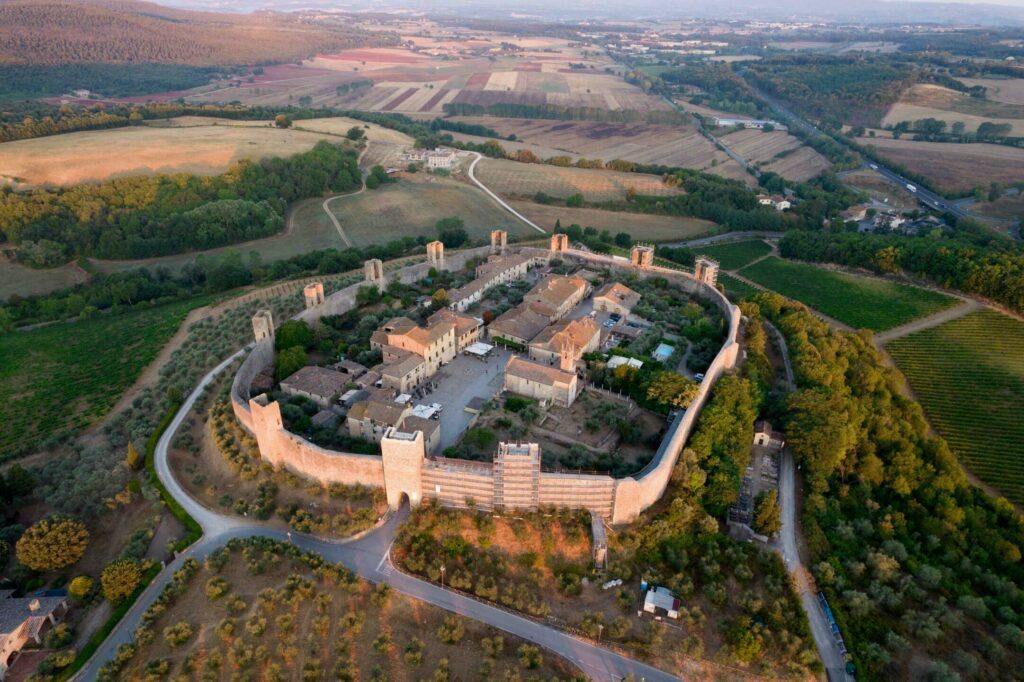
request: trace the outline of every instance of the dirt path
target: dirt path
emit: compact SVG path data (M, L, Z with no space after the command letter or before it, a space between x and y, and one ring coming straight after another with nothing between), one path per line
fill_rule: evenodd
M876 346L881 346L889 341L954 320L976 311L981 310L984 306L979 302L971 298L959 297L962 301L960 305L945 309L927 317L917 319L906 324L875 334L875 340Z
M355 196L362 193L366 190L366 174L362 172L361 164L369 148L370 144L368 140L357 158L357 165L360 169L361 181L361 186L359 190L353 193L338 194L325 199L322 204L323 209L333 224L340 238L345 246L353 249L354 245L343 228L340 222L329 207L330 202L338 198L345 197Z

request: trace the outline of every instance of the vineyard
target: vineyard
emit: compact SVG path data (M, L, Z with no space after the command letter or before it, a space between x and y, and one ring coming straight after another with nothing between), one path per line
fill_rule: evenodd
M733 302L737 302L756 293L759 290L736 278L724 273L719 273L717 282L725 289L726 296Z
M882 280L841 273L814 266L771 257L744 268L740 274L767 288L803 303L855 329L866 328L877 332L896 327L916 319L930 315L954 304L957 300L939 293Z
M24 332L15 332L0 336L0 356L13 361L0 363L0 391L8 398L0 403L0 457L10 454L20 443L38 447L45 438L68 429L86 428L106 414L181 325L188 311L209 302L204 298L191 300L114 315L103 315L70 324L55 324Z
M718 261L722 270L735 270L743 267L755 260L771 252L771 247L762 240L748 240L693 248L696 254L708 256Z
M1024 421L1021 417L1021 408L1024 403L1024 323L992 311L985 310L893 341L886 347L906 377L925 410L930 421L966 465L983 480L995 486L1011 500L1024 504L1024 463L1020 461L1021 444L1024 440Z

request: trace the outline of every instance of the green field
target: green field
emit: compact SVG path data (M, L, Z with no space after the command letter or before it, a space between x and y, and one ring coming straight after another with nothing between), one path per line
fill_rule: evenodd
M98 315L92 319L70 323L60 323L24 332L12 332L0 337L0 391L5 398L0 404L0 456L7 455L28 444L38 446L42 439L70 428L84 428L94 423L112 407L180 326L189 310L207 303L208 299L194 299L115 315Z
M798 301L856 329L865 328L875 331L883 331L935 313L956 303L956 299L935 292L886 281L831 271L820 267L783 260L772 257L742 269L739 273L771 290Z
M530 236L539 234L506 211L479 189L454 181L417 174L422 177L384 185L378 189L332 203L330 207L354 245L358 247L384 243L398 238L424 236L433 239L437 237L435 225L439 219L454 216L462 218L470 238L475 241L488 241L491 230L500 228L508 231L510 236Z
M749 240L698 247L693 247L692 250L699 255L706 255L719 261L722 270L735 270L743 267L755 260L771 252L771 247L762 240Z
M886 347L907 379L922 404L929 419L971 471L1015 502L1024 503L1024 461L1020 456L1024 433L1024 323L993 311L985 310L892 341Z
M734 303L754 294L759 290L740 280L725 273L719 273L717 281L725 288L726 296Z

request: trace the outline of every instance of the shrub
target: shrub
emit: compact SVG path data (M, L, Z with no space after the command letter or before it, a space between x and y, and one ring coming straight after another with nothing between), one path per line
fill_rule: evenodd
M164 640L172 647L178 647L188 642L192 637L194 633L193 628L186 622L179 622L175 624L167 627L163 631Z
M442 643L453 645L460 642L465 633L465 627L462 619L456 616L448 616L440 626L437 631L437 636Z
M105 598L112 603L119 603L132 594L141 582L142 573L137 561L130 559L120 559L112 562L105 567L101 574L101 584Z
M89 533L81 522L71 517L55 515L43 519L27 529L18 541L16 547L17 557L20 562L32 570L41 571L59 570L77 562L85 552L89 538Z
M210 579L206 584L205 588L205 592L208 598L212 601L216 601L225 595L230 588L230 584L225 579L218 577Z
M77 601L82 601L91 593L94 586L94 580L88 576L83 575L75 577L68 586L68 594Z

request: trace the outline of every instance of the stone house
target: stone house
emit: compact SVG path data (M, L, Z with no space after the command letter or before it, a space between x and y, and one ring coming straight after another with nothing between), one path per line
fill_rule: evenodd
M559 368L537 363L520 357L512 357L504 369L504 390L537 400L544 406L551 404L566 407L571 406L578 394L578 378L576 373Z
M593 300L593 308L598 311L618 314L624 317L630 314L632 310L640 300L641 294L618 282L610 282L603 286L594 293Z
M442 308L428 317L428 324L437 324L443 322L447 322L453 325L455 329L456 351L460 352L479 339L480 333L484 322L478 318L458 312L449 308Z
M352 380L349 376L340 372L323 367L313 366L307 366L299 370L280 382L280 387L282 391L290 395L301 396L313 401L323 408L331 407L337 397L343 393L347 384Z
M782 450L785 444L785 441L782 433L773 429L769 422L765 420L755 421L754 444L776 450Z
M380 443L388 429L393 428L404 431L419 431L423 433L426 452L431 454L436 451L440 440L440 421L418 417L413 414L413 406L409 403L403 404L377 398L372 398L354 404L346 416L346 426L351 436L373 442Z
M64 617L68 608L66 596L12 597L13 590L5 590L0 593L0 680L4 679L10 667L21 650L29 643L39 645L47 631Z
M556 322L564 317L586 298L591 289L590 283L581 277L573 276L547 275L525 295L523 303L532 306L533 310L547 316L549 323Z
M521 345L524 347L549 325L549 319L547 315L535 310L533 305L521 304L503 313L488 325L488 333L491 338L500 337Z
M563 353L569 352L572 367L581 359L582 355L596 350L600 347L601 329L593 318L586 317L581 319L560 322L546 328L529 343L528 355L531 360L550 365L560 364Z

